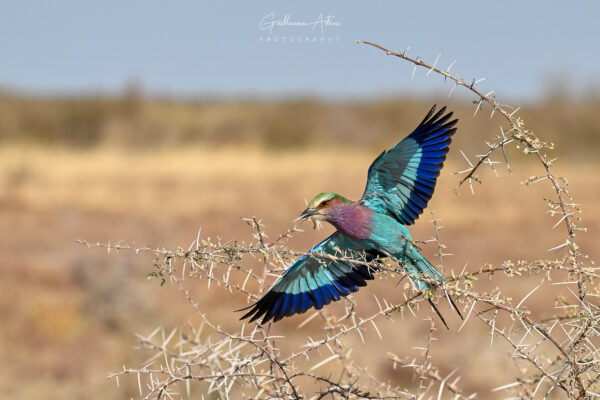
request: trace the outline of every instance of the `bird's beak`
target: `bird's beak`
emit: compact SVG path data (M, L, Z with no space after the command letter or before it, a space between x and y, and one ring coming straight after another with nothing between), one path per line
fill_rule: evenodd
M310 208L305 209L295 221L305 220L317 214L317 210L314 208Z

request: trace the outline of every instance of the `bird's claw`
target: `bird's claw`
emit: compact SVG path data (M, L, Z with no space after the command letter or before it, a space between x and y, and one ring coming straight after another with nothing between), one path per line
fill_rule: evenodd
M421 249L412 238L406 237L404 238L415 248L419 251L421 251Z

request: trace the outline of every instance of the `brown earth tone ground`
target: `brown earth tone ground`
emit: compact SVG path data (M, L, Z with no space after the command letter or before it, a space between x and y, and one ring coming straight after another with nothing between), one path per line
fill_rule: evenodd
M304 206L304 200L323 190L336 191L356 200L362 194L368 165L383 147L394 143L388 140L375 150L340 149L268 150L253 147L176 149L129 153L113 148L79 151L72 148L7 145L0 149L0 244L1 262L0 297L0 391L10 398L125 398L138 392L136 379L122 380L120 389L105 376L125 364L136 367L144 358L135 351L135 332L147 334L159 325L168 328L199 320L178 290L145 277L152 269L152 256L115 253L75 245L75 239L175 248L188 246L202 227L202 237L251 240L251 231L239 217L259 216L271 238L285 231ZM513 175L508 175L504 166L499 166L500 179L487 170L473 197L467 185L454 194L458 177L451 173L464 168L464 161L457 148L453 148L430 206L445 226L440 237L454 255L445 259L446 268L477 268L486 263L497 264L505 260L552 258L547 250L564 241L564 227L552 228L557 219L548 216L543 198L551 195L543 183L528 188L520 183L529 177L541 173L539 166L522 161L523 155L513 152ZM465 388L488 398L490 389L511 382L517 374L501 343L491 347L489 333L481 324L471 323L458 335L459 321L443 306L452 330L438 333L433 360L446 373L458 368ZM423 308L415 317L408 315L393 322L380 322L384 340L365 349L357 336L348 336L348 344L356 346L355 357L376 374L397 384L408 384L411 374L393 369L384 352L417 356L429 324L422 319L431 313ZM582 205L584 224L590 231L578 234L579 244L594 260L598 259L600 180L597 161L557 161L555 172L568 177L574 200ZM246 300L214 287L208 292L205 282L187 282L212 319L233 330L240 325L232 311L246 305ZM388 281L375 281L355 295L360 314L367 315L377 309L373 296L401 299L403 287ZM317 319L297 330L304 316L296 316L275 325L274 332L290 337L282 346L284 352L290 352L316 330ZM304 250L324 237L331 228L316 233L307 223L305 231L288 242L291 249ZM539 283L537 279L510 280L503 290L519 300ZM537 312L552 312L552 298L540 291L527 300L527 307ZM415 239L429 239L434 231L427 211L412 229ZM547 293L566 291L562 286L544 286ZM427 244L423 252L433 261L434 247Z

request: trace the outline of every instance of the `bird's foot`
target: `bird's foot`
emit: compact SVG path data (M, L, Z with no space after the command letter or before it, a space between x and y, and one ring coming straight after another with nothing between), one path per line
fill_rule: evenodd
M408 237L405 237L406 240L415 248L419 251L421 251L421 249L416 243L414 240Z

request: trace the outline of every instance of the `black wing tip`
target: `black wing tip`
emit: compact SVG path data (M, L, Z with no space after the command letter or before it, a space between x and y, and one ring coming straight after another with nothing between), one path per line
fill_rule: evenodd
M247 310L250 309L250 311L249 311L239 318L240 321L248 318L259 311L258 301L246 307L239 309L233 311L236 312L242 312ZM248 322L252 322L256 319L254 317Z
M420 126L431 125L436 125L441 124L440 129L446 129L449 136L452 136L456 132L456 128L453 131L449 128L452 128L458 123L459 119L457 118L453 120L449 121L455 113L452 110L444 115L448 107L444 106L436 113L435 112L438 104L434 104L426 116L420 124Z
M237 310L234 311L236 312L243 311L251 307L252 307L252 309L241 317L239 319L240 321L248 318L253 317L248 322L252 322L259 318L261 313L258 311L260 311L256 303L252 305L243 309Z
M276 297L273 292L269 292L260 299L251 305L238 310L234 310L237 312L251 309L239 319L242 320L250 318L248 322L252 323L260 318L265 315L262 322L259 324L264 324L274 317L273 313L270 313L271 308L276 299Z
M255 303L251 304L250 305L239 309L233 310L233 312L241 312L249 309L255 306L257 304ZM244 318L243 316L242 318Z
M425 117L422 121L420 125L422 125L426 124L429 119L430 121L430 119L435 112L437 106L438 105L434 104L429 111Z

